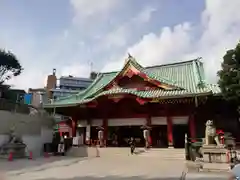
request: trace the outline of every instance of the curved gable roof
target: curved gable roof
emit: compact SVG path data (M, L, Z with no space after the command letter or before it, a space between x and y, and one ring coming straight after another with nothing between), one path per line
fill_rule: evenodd
M128 60L121 71L115 72L100 73L94 81L86 90L82 91L77 94L57 100L52 105L56 104L60 105L62 104L71 105L75 105L81 102L87 102L95 97L92 96L97 96L103 94L109 94L109 92L121 92L119 91L128 92L125 90L109 91L105 93L105 91L100 91L105 87L119 75L128 65L130 63L140 71L144 73L151 78L155 79L163 83L173 85L180 88L181 94L187 93L185 94L210 93L220 93L220 88L216 85L205 84L205 81L203 63L198 59L174 63L148 67L144 68L136 62L134 58ZM174 96L179 93L170 93L174 91L169 90L167 93L168 96ZM133 93L131 89L131 93L138 95L138 93ZM165 93L160 93L161 96ZM148 98L153 96L149 95Z

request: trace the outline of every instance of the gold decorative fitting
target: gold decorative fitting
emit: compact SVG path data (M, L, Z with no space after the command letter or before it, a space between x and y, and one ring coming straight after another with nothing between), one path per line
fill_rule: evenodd
M172 104L185 103L189 103L189 104L193 102L193 101L192 97L191 99L155 99L150 102L154 103L167 104Z

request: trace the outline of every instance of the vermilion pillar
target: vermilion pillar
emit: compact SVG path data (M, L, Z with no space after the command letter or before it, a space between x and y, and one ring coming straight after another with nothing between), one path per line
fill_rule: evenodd
M72 118L72 137L76 137L77 124L76 120L77 122L76 118Z
M103 121L104 134L105 146L107 144L108 136L108 119L106 118L104 118Z
M152 138L151 131L149 128L149 136L148 143L146 145L147 149L148 148L152 146ZM146 119L146 125L149 127L151 127L151 117L149 114Z
M167 118L167 127L168 139L168 143L169 147L173 147L173 126L172 119L169 115Z
M196 138L196 131L195 122L194 115L190 115L189 118L189 124L190 138ZM194 142L197 140L193 139L192 141Z

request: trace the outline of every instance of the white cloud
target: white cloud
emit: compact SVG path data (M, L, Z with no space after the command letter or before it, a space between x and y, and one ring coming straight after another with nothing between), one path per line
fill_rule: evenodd
M57 68L57 75L89 76L90 66L83 62L89 59L98 60L98 57L91 56L91 58L84 55L90 53L83 50L90 44L92 49L98 48L102 50L108 50L109 59L111 63L106 64L103 70L110 71L121 68L128 52L137 58L138 61L144 65L149 65L166 63L174 61L185 60L202 56L205 63L206 73L209 79L216 80L216 72L219 67L223 56L226 50L235 46L240 36L240 2L239 0L231 0L231 3L224 0L206 0L206 5L205 9L202 13L202 21L198 24L193 25L189 22L182 22L173 27L164 27L157 33L149 33L143 36L139 41L127 48L125 54L118 56L111 48L124 48L132 39L133 33L139 33L138 29L144 27L144 23L148 23L156 9L146 6L126 22L104 36L103 32L98 33L97 25L93 26L96 22L101 23L100 19L114 10L119 7L123 0L69 0L74 9L74 21L77 23L81 21L87 24L91 28L95 30L91 37L99 37L96 41L100 41L100 47L96 46L97 42L91 43L85 41L84 36L79 31L78 27L83 27L75 24L47 42L34 34L30 30L35 31L28 26L24 29L4 27L0 29L0 46L12 50L20 60L25 70L22 75L10 81L9 84L15 84L16 88L40 87L44 86L46 77L52 70L52 68ZM200 36L195 35L201 32ZM103 57L106 55L104 51ZM116 59L120 60L114 61Z
M60 74L64 76L68 76L71 75L77 77L87 77L87 79L90 75L90 71L91 69L90 65L80 65L77 63L73 64L69 64L71 65L65 67L61 70Z
M158 63L163 63L170 60L174 59L178 60L178 57L184 55L188 52L191 47L191 36L190 38L189 33L191 30L191 26L187 23L183 23L183 24L175 26L172 30L168 27L163 28L160 34L158 35L154 34L150 34L143 36L142 40L138 43L129 48L128 47L128 52L134 55L139 56L139 59L144 65L149 64L147 65L152 65ZM145 47L150 47L148 48Z
M107 49L113 47L111 46L121 47L125 46L127 42L128 30L128 26L124 25L119 27L118 28L111 32L105 37L104 38L103 42L101 46L104 50L105 47Z
M133 21L140 23L145 23L147 22L151 19L152 13L156 11L156 9L152 7L148 6L150 7L146 7L141 11L140 12L134 19L133 17Z
M145 23L146 23L151 19L152 13L156 11L156 9L152 7L146 7L142 10L135 16L125 23L121 25L115 29L111 32L106 35L107 36L103 38L103 41L101 45L101 49L106 49L114 47L123 47L127 44L128 40L128 38L130 38L132 33L134 33L134 30Z
M35 87L37 86L42 87L44 83L44 78L45 74L44 73L40 67L39 64L41 64L41 57L39 56L35 56L35 50L34 48L36 44L35 43L34 39L28 39L24 37L23 37L20 32L18 36L16 33L10 30L7 31L1 30L0 39L0 47L6 48L8 50L12 51L17 57L24 69L23 73L19 76L14 78L7 82L8 84L13 85L13 88L20 88L27 89L27 87ZM15 40L18 39L17 41Z
M70 2L74 9L75 15L74 21L75 20L85 18L89 16L95 15L100 13L109 11L116 7L119 1L120 0L96 0L70 0Z
M36 35L33 27L26 27L16 28L5 26L0 29L0 48L5 48L12 51L17 57L24 68L23 72L20 76L16 77L6 83L12 84L14 88L22 88L27 90L29 87L34 88L39 88L45 86L46 82L46 77L51 73L53 68L57 68L57 76L65 75L69 75L86 77L89 76L90 66L82 61L86 61L84 55L77 51L84 48L85 43L82 39L80 34L75 26L77 24L73 24L60 33L55 34L45 39ZM74 16L73 20L77 23L82 22L89 24L93 24L92 22L88 22L88 17L96 18L100 15L109 12L115 8L121 1L117 0L69 0L74 10ZM25 19L29 19L26 16Z
M201 23L194 26L190 25L188 22L177 25L174 28L166 27L161 30L159 34L150 33L142 37L141 40L127 49L126 53L129 52L136 57L138 61L144 65L148 65L159 64L182 60L186 60L189 58L203 57L207 78L212 82L216 82L216 73L219 68L223 56L227 49L234 47L239 39L240 35L240 12L238 7L240 7L240 0L233 0L230 2L223 0L206 0L206 7L202 14L202 19ZM120 60L108 64L102 69L105 71L107 70L118 69L125 59L121 57ZM197 31L202 31L201 37L195 37Z
M191 38L188 33L191 31L191 27L189 23L184 23L181 25L177 25L172 29L168 27L164 27L159 35L152 33L143 36L141 40L134 45L128 48L124 56L120 57L118 61L107 64L102 71L112 70L116 70L122 67L121 65L126 57L127 53L129 53L136 57L139 62L143 65L148 65L161 64L173 59L179 60L179 56L183 56L184 54L188 53L190 46L191 42Z

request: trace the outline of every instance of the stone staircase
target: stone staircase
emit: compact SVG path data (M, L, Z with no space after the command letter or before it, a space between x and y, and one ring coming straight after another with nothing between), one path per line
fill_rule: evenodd
M185 158L185 150L183 149L168 149L170 148L162 149L150 149L146 151L144 148L136 148L135 152L137 156L144 157L155 158L159 158L165 160L184 160ZM67 156L78 157L96 157L97 155L97 151L95 147L89 147L83 146L85 147L78 147L80 148L75 147L71 148L67 154ZM130 154L130 148L114 148L109 147L105 148L98 148L99 156L101 157L105 157L124 156L129 156Z
M139 156L143 156L148 157L158 158L166 160L185 160L185 149L179 149L169 148L159 149L161 148L157 149L154 148L149 150L144 153L139 154Z
M91 147L83 146L81 147L73 147L67 152L67 156L78 157L96 157L97 155L97 149L99 154L99 156L102 157L106 157L123 156L128 156L130 153L130 148L114 148L110 147L104 148L100 148L96 149L96 147ZM137 148L136 150L136 154L138 154L145 153L145 152L144 148Z
M126 156L130 155L130 148L128 147L120 147L122 148L114 147L109 147L105 148L100 148L100 154L101 154L105 156ZM136 155L137 154L145 153L145 152L144 148L136 148L135 151Z

